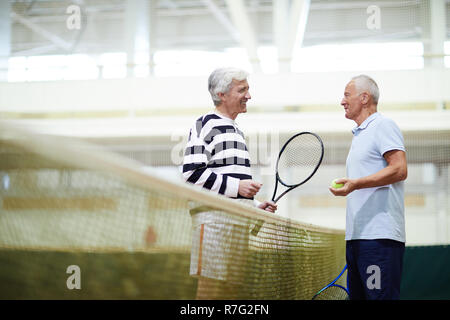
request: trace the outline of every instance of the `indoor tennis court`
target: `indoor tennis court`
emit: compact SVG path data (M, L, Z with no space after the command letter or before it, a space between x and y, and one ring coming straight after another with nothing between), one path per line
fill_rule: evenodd
M346 176L346 159L352 145L354 122L347 118L341 103L347 83L356 75L366 74L375 80L379 88L378 112L395 121L403 135L409 174L404 182L405 251L403 260L400 300L450 300L450 214L449 210L450 182L450 0L345 1L297 0L11 0L0 2L0 300L52 299L85 300L195 300L200 289L198 277L192 275L191 253L207 249L196 243L192 214L205 211L212 212L225 224L234 225L229 241L215 252L216 238L199 237L212 248L213 261L228 260L225 272L234 289L220 296L220 300L309 300L340 273L346 263L346 197L336 197L328 189L332 180ZM223 66L247 70L250 99L235 123L243 133L250 158L252 179L263 184L254 199L270 201L275 186L278 154L283 145L297 132L314 132L324 144L322 161L310 179L281 198L274 214L185 182L181 173L192 126L199 117L215 109L207 86L210 73ZM286 164L289 177L307 175L310 169L293 161ZM209 287L205 292L215 298L218 287ZM200 254L197 268L206 267L206 260ZM248 232L262 220L261 229L255 234ZM304 148L299 159L312 152ZM338 283L346 286L345 273Z

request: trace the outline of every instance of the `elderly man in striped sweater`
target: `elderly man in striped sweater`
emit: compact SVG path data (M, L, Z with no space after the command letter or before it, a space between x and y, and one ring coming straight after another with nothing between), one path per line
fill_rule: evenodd
M215 106L214 110L198 118L190 131L182 168L184 179L188 182L241 202L247 203L270 212L275 212L277 208L276 204L270 201L258 202L254 197L260 189L262 184L252 179L249 154L243 133L238 127L235 120L238 115L247 111L247 101L251 98L247 81L248 73L242 70L233 68L224 68L213 71L208 80L208 88ZM241 219L235 219L218 211L202 210L193 206L191 212L193 227L193 243L191 255L191 267L190 274L198 277L197 299L233 299L239 297L239 286L242 281L242 272L248 252L249 223Z

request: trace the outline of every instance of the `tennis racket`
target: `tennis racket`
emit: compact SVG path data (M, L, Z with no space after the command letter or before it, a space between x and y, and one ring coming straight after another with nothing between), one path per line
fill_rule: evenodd
M345 266L339 275L330 283L326 286L320 290L313 296L312 300L347 300L349 299L349 295L348 291L345 287L340 285L336 283L339 279L344 273L347 269L347 265L345 265Z
M290 191L307 182L315 173L319 167L322 161L324 153L324 149L322 140L317 134L309 132L302 132L294 135L285 143L280 151L276 165L275 186L272 201L276 203L281 198ZM252 235L257 235L264 222L263 220L258 220L255 226L251 232ZM276 196L278 184L279 183L288 188L277 197ZM292 169L296 171L294 175Z

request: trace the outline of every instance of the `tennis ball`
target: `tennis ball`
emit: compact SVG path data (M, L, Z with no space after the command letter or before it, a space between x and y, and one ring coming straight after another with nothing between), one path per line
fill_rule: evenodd
M337 182L335 181L339 179L334 179L331 183L331 187L334 188L340 188L344 186L345 185L341 183L339 184L335 183Z

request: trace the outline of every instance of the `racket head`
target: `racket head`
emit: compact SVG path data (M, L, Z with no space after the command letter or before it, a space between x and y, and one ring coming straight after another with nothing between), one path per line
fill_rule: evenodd
M309 180L315 173L319 167L323 159L324 151L323 143L321 139L317 134L310 132L300 132L291 137L284 145L280 151L276 166L276 178L283 186L290 188L298 186ZM295 168L297 174L292 174L292 168Z
M329 286L328 286L316 293L312 299L313 300L349 300L349 297L348 290L342 286L337 284L333 284Z
M327 285L320 290L313 296L312 300L349 300L349 293L347 289L343 286L337 283L341 276L346 272L347 268L347 263L342 270L336 278Z

